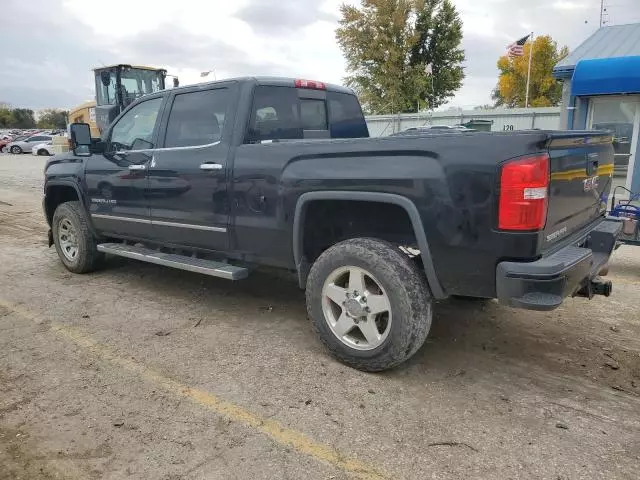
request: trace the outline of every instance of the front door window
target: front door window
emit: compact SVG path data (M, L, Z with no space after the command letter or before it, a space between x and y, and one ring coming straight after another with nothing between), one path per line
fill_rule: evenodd
M110 140L112 150L118 151L127 150L141 150L152 149L155 147L154 140L154 134L160 108L163 98L159 97L138 104L125 113L112 128Z

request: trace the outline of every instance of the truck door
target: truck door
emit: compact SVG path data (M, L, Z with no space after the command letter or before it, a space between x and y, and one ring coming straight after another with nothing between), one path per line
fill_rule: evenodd
M148 194L154 239L166 243L220 251L226 251L228 240L229 206L227 196L227 183L229 176L230 139L234 112L229 112L236 88L232 83L203 87L195 87L172 95L160 134L162 148L156 149L148 173Z
M151 223L146 195L147 183L147 170L152 158L157 139L159 119L163 104L163 97L157 97L139 103L126 112L110 129L105 139L105 154L95 154L88 158L85 173L87 192L87 199L93 224L101 232L140 238L148 238L151 233Z

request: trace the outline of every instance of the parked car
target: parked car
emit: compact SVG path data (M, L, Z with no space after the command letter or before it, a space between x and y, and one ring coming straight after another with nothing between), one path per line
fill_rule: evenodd
M88 123L70 125L73 151L52 157L46 163L43 206L49 229L49 246L54 244L61 262L70 272L85 273L96 269L106 253L232 280L244 279L255 266L276 267L296 274L301 288L306 289L307 312L319 337L337 359L360 370L379 371L398 365L413 355L425 342L437 302L453 295L496 299L512 307L537 310L556 309L567 296L591 297L610 294L612 284L602 279L622 224L605 218L603 199L609 194L614 157L611 137L598 132L531 131L402 136L370 139L358 99L350 89L311 81L271 78L240 78L165 90L139 98L120 114L99 140L92 140ZM154 181L163 183L154 196L147 193Z
M28 138L27 136L16 136L5 140L0 140L0 153L4 153L8 152L7 145L15 141L20 141L24 140Z
M44 156L50 156L54 155L54 154L51 141L47 142L46 142L35 145L32 149L32 153L33 155Z
M47 142L51 141L52 137L51 135L35 135L26 138L22 140L15 140L6 145L5 149L13 154L18 154L31 152L33 146L40 143Z

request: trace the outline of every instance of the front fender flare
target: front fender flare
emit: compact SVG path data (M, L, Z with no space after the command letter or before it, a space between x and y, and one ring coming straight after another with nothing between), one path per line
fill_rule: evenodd
M340 191L316 191L303 194L298 199L295 210L293 226L293 254L298 276L300 288L304 288L310 268L308 261L303 254L303 229L307 206L311 202L319 200L347 200L395 204L403 208L409 216L420 251L428 284L435 299L443 299L447 297L437 277L432 257L420 215L414 203L406 197L395 194L376 192Z
M76 192L79 201L82 206L84 212L86 216L87 221L89 228L96 238L97 234L94 227L89 213L89 209L83 196L79 186L75 182L68 180L60 180L52 180L47 182L45 186L45 200L46 198L46 194L49 188L59 186L69 187L73 188ZM45 216L48 222L49 216L47 210L46 204L43 200L43 208ZM52 217L54 212L51 212L51 217Z

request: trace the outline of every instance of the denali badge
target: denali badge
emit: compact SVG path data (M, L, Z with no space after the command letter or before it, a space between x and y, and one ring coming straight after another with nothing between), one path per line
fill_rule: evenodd
M567 233L567 227L563 227L563 228L550 234L546 237L547 242L550 242Z
M590 177L584 180L583 183L583 187L585 192L595 190L598 188L598 184L599 178L598 176L593 176L595 177Z

